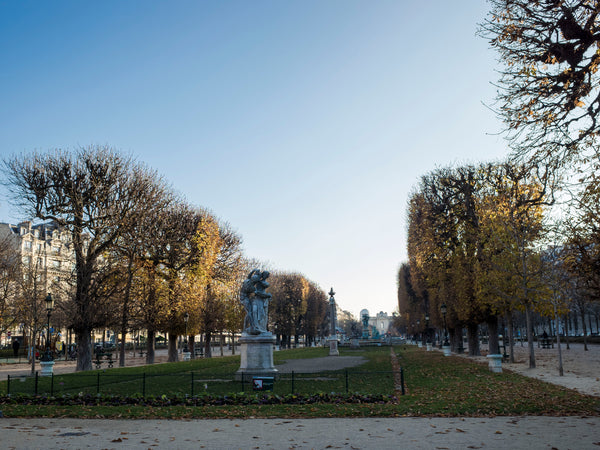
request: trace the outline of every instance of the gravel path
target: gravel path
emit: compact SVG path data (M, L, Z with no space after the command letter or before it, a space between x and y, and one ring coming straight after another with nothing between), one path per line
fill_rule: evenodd
M321 419L173 420L158 420L50 419L0 419L1 447L5 449L73 449L95 448L110 449L164 448L183 449L328 449L435 449L591 449L600 446L600 417L495 417L491 418L377 418Z
M367 362L367 359L361 356L328 356L326 357L303 359L296 359L286 360L284 364L277 365L275 366L278 371L282 373L300 372L301 373L312 373L330 370L338 370L346 368L355 367Z

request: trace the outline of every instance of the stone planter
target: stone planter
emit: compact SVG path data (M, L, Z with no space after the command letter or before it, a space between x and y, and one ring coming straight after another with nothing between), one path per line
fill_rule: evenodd
M428 343L430 342L426 343L426 350L428 351L432 351L433 348L432 343Z
M418 348L422 348L423 346L421 341L418 341L417 344Z
M182 352L183 357L183 361L187 361L191 360L191 352L184 352L186 351Z
M494 372L495 373L502 373L502 355L500 354L489 354L491 355L487 355L487 356L489 363L488 363L490 371Z
M444 356L450 356L451 354L451 347L449 346L443 346L442 348Z
M40 363L41 371L40 376L52 376L53 374L53 369L55 362L53 361L40 361Z

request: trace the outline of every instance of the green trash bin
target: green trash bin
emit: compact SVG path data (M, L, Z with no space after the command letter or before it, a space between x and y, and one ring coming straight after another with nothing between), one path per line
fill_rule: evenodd
M263 376L263 377L252 377L253 390L258 391L273 391L274 383L274 377Z

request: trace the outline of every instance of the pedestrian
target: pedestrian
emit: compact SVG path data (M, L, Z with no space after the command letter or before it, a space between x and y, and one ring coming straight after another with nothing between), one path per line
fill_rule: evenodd
M14 357L18 357L18 353L20 346L20 341L19 343L18 339L14 339L12 344L13 352Z

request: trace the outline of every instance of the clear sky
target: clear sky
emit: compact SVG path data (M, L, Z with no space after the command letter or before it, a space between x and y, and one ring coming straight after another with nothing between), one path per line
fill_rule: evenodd
M301 272L327 290L333 286L339 307L358 315L360 310L393 312L397 308L396 275L399 264L406 259L406 202L419 177L438 166L499 159L507 154L505 143L497 134L502 125L485 105L493 102L496 54L474 32L487 12L487 3L480 0L446 1L373 0L107 1L0 1L0 157L35 150L109 144L158 170L190 203L207 208L242 234L246 255L268 262L273 269ZM0 198L0 221L15 222L25 217L11 207L4 192Z

